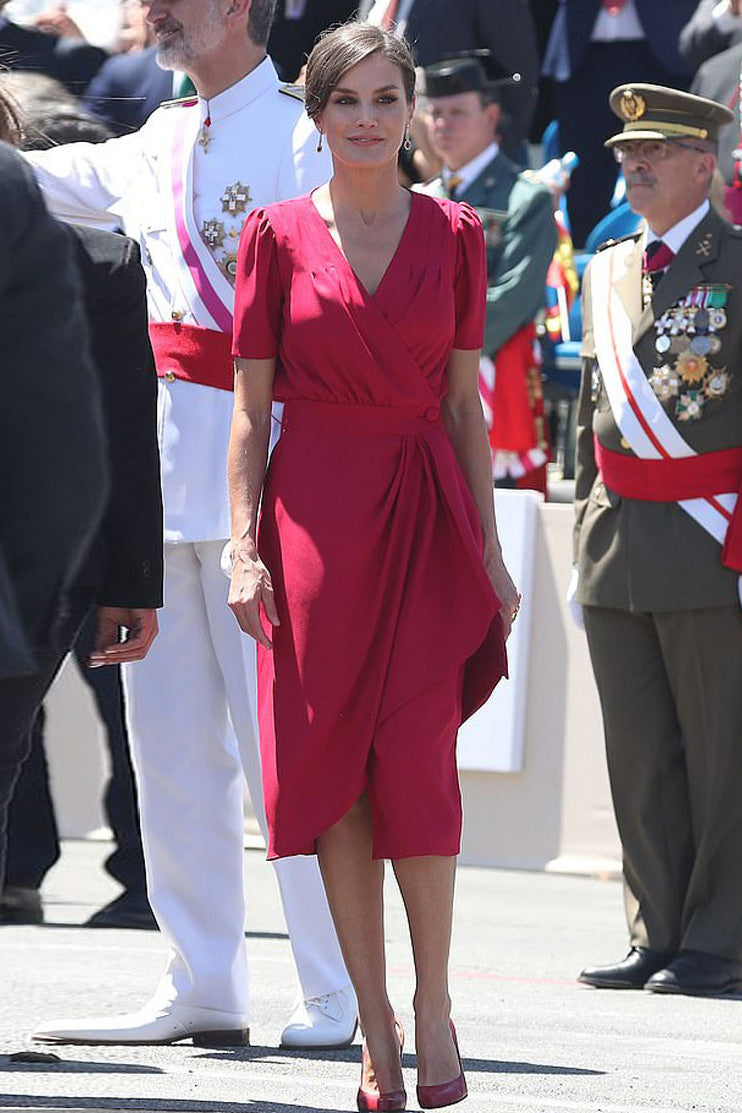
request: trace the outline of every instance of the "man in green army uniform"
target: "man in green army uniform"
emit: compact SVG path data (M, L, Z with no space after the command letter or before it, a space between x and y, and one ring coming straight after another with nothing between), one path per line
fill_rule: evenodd
M556 246L556 230L550 191L530 180L500 151L498 139L503 118L503 100L515 79L501 75L491 81L477 57L469 57L440 62L425 69L428 127L433 148L444 163L441 175L420 188L425 192L466 202L478 210L487 234L488 281L485 352L480 371L480 390L488 422L493 456L493 473L499 486L536 488L545 492L548 446L545 433L540 368L534 353L534 318L544 303L546 274Z
M625 127L608 141L625 173L629 203L646 220L635 236L607 244L592 260L584 279L583 373L578 436L575 549L578 572L575 601L581 604L603 715L611 789L623 851L626 905L631 949L623 962L584 970L579 980L593 986L710 996L739 991L742 986L742 793L742 614L739 591L742 562L742 304L742 230L725 223L708 204L718 132L732 113L713 101L650 84L614 89L609 103Z

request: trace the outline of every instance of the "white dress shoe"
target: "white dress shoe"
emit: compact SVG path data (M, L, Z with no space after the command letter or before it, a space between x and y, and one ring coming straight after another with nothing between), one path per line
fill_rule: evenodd
M31 1037L36 1041L75 1044L169 1044L190 1038L197 1047L249 1046L249 1030L246 1018L241 1015L203 1008L183 1006L176 1004L161 1006L150 1003L138 1012L113 1016L56 1021L38 1028Z
M357 1026L357 1001L351 985L343 989L320 997L306 999L299 1002L282 1033L280 1048L318 1049L347 1048L353 1041Z

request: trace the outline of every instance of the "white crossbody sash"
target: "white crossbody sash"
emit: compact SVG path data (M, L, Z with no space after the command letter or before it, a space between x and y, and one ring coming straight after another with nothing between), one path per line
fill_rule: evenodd
M613 248L597 253L590 267L593 319L603 325L595 331L596 356L614 419L622 435L638 458L649 460L686 458L697 454L681 435L655 395L633 350L632 339L632 323L614 287L613 276L618 249ZM737 499L737 491L732 491L701 498L682 500L677 504L711 535L719 544L723 544Z

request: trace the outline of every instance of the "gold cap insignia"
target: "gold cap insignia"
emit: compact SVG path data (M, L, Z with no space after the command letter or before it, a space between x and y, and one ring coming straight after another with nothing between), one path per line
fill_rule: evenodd
M643 117L646 111L646 102L643 96L630 89L626 89L621 95L619 106L619 111L622 118L629 122L633 122Z

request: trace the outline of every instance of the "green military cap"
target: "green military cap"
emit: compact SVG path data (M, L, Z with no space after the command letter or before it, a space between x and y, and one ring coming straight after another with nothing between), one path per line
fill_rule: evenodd
M623 130L606 141L608 147L631 140L660 140L701 139L716 143L720 129L734 119L732 111L716 101L667 87L648 84L625 84L614 89L609 96L610 107L616 116L624 122Z

